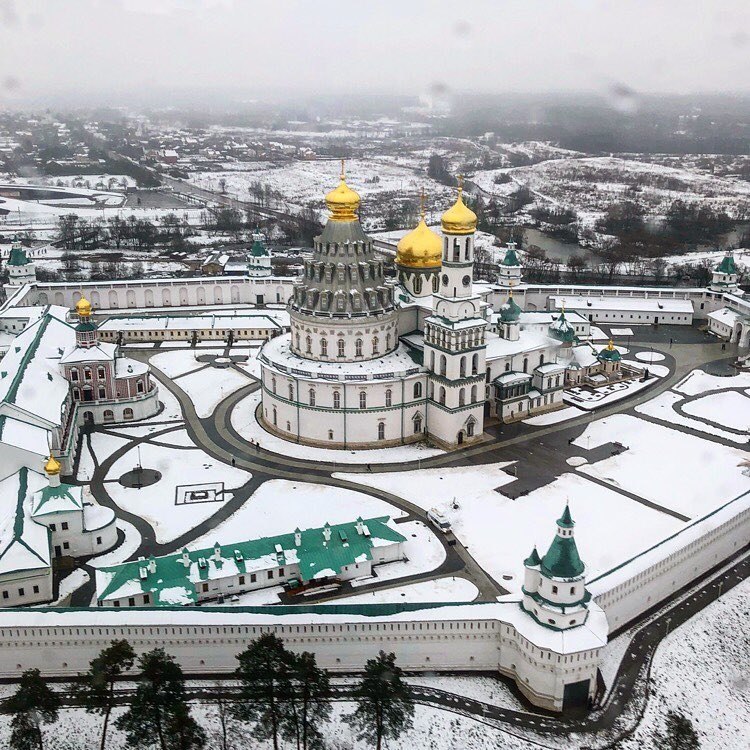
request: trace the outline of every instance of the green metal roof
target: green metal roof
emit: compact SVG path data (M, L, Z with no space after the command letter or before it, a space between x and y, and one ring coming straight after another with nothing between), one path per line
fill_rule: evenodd
M520 317L521 309L510 294L507 300L499 309L501 320L504 322L516 322Z
M720 264L716 267L715 271L725 274L736 274L737 272L735 262L732 253L725 255Z
M102 601L129 585L128 593L133 593L133 584L142 593L152 593L154 606L180 603L170 598L177 590L182 604L197 600L195 586L198 582L221 578L225 568L224 576L248 574L274 566L298 565L302 582L337 574L345 566L372 559L373 538L393 543L406 541L405 537L387 525L388 516L362 521L369 531L367 535L357 533L358 521L300 531L301 544L295 545L295 533L291 533L193 551L184 550L180 553L155 558L156 573L147 573L148 561L141 560L100 569L104 576L109 576L109 581L98 597ZM330 529L330 539L326 542L323 528ZM186 552L191 564L187 567L182 560ZM214 555L218 547L219 557Z
M265 257L269 255L268 251L263 244L259 239L255 239L250 249L249 254L254 257Z
M96 324L89 320L79 322L75 327L75 330L81 332L87 332L96 331L98 327Z
M574 537L563 537L557 534L553 540L548 551L542 559L541 564L541 570L542 574L549 577L566 579L578 577L583 574L585 567L579 556Z
M573 342L577 340L577 336L573 327L567 320L564 310L562 310L559 316L550 325L548 331L550 336L562 342Z
M33 510L33 516L44 515L48 512L45 508L51 501L60 499L69 502L75 508L82 509L82 504L71 490L76 489L73 485L62 483L58 487L47 486L40 490L38 494L39 498ZM57 512L60 508L56 508L51 512Z
M24 548L43 564L37 567L47 566L48 562L41 557L23 538L25 519L24 503L28 492L28 467L22 467L18 473L18 490L12 535L6 546L0 550L0 561L16 543Z
M29 260L24 249L20 243L14 243L12 246L9 258L7 265L12 266L21 266L29 264Z
M504 258L502 262L502 266L519 266L521 265L517 256L515 248L511 243L508 247Z
M541 562L536 546L533 549L531 554L524 561L524 565L528 567L538 566Z
M598 353L597 358L600 360L604 360L616 362L622 359L620 352L616 349L609 349L607 346Z
M575 525L570 512L569 505L566 504L562 515L557 521L558 526L565 528L573 528Z

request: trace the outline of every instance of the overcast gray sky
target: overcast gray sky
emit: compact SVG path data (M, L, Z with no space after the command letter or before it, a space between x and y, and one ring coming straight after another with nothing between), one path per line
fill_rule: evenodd
M65 91L135 90L154 87L215 87L329 93L368 91L412 94L425 92L438 83L453 91L603 91L617 83L641 92L750 91L750 0L417 0L153 0L0 0L0 82L6 95L21 99Z

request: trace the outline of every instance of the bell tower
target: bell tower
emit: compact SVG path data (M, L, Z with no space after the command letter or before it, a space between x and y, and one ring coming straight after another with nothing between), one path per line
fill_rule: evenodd
M424 337L424 363L429 372L427 411L427 427L430 438L438 444L448 448L477 440L482 436L485 395L485 331L487 324L483 316L483 303L473 287L474 237L477 220L476 214L464 204L462 196L462 180L459 176L458 196L455 203L442 217L443 244L442 249L442 265L438 289L433 299L433 314L425 320Z

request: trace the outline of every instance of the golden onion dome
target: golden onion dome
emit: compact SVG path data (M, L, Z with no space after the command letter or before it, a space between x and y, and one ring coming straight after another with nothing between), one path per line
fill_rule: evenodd
M61 470L61 464L50 454L49 458L44 467L44 469L47 475L58 475Z
M89 317L92 313L92 307L90 302L86 298L82 296L78 301L75 306L75 311L79 317Z
M423 215L417 227L401 239L397 244L396 264L407 268L437 268L441 266L442 254L442 239L427 226Z
M349 222L357 220L357 211L360 201L360 196L345 183L344 163L342 159L342 165L339 185L333 190L326 195L325 200L328 208L331 212L330 220L337 222Z
M453 206L444 213L441 219L442 228L443 232L450 234L471 234L476 231L477 221L477 217L475 213L464 204L462 197L463 188L461 178L459 178L458 196L456 201Z

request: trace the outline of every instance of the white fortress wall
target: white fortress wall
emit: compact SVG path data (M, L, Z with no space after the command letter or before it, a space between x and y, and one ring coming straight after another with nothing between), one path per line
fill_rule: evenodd
M616 631L739 551L750 543L750 491L743 494L633 558L590 581L587 585L598 605L606 612L610 633Z
M587 624L562 633L540 627L523 612L516 601L500 604L445 606L403 612L396 606L334 607L329 615L322 607L300 614L287 607L274 608L279 614L268 614L259 608L233 609L190 608L150 610L66 610L62 609L6 610L0 613L0 678L16 678L26 669L39 668L45 676L71 676L86 670L91 659L116 638L126 638L138 652L161 647L174 656L188 674L229 673L236 668L236 655L261 634L271 631L284 640L289 649L314 651L320 666L335 672L358 671L382 649L395 652L400 666L409 671L499 671L514 678L522 691L536 704L554 710L561 709L565 684L587 681L593 693L600 648L606 643L606 621L600 609L594 605Z

